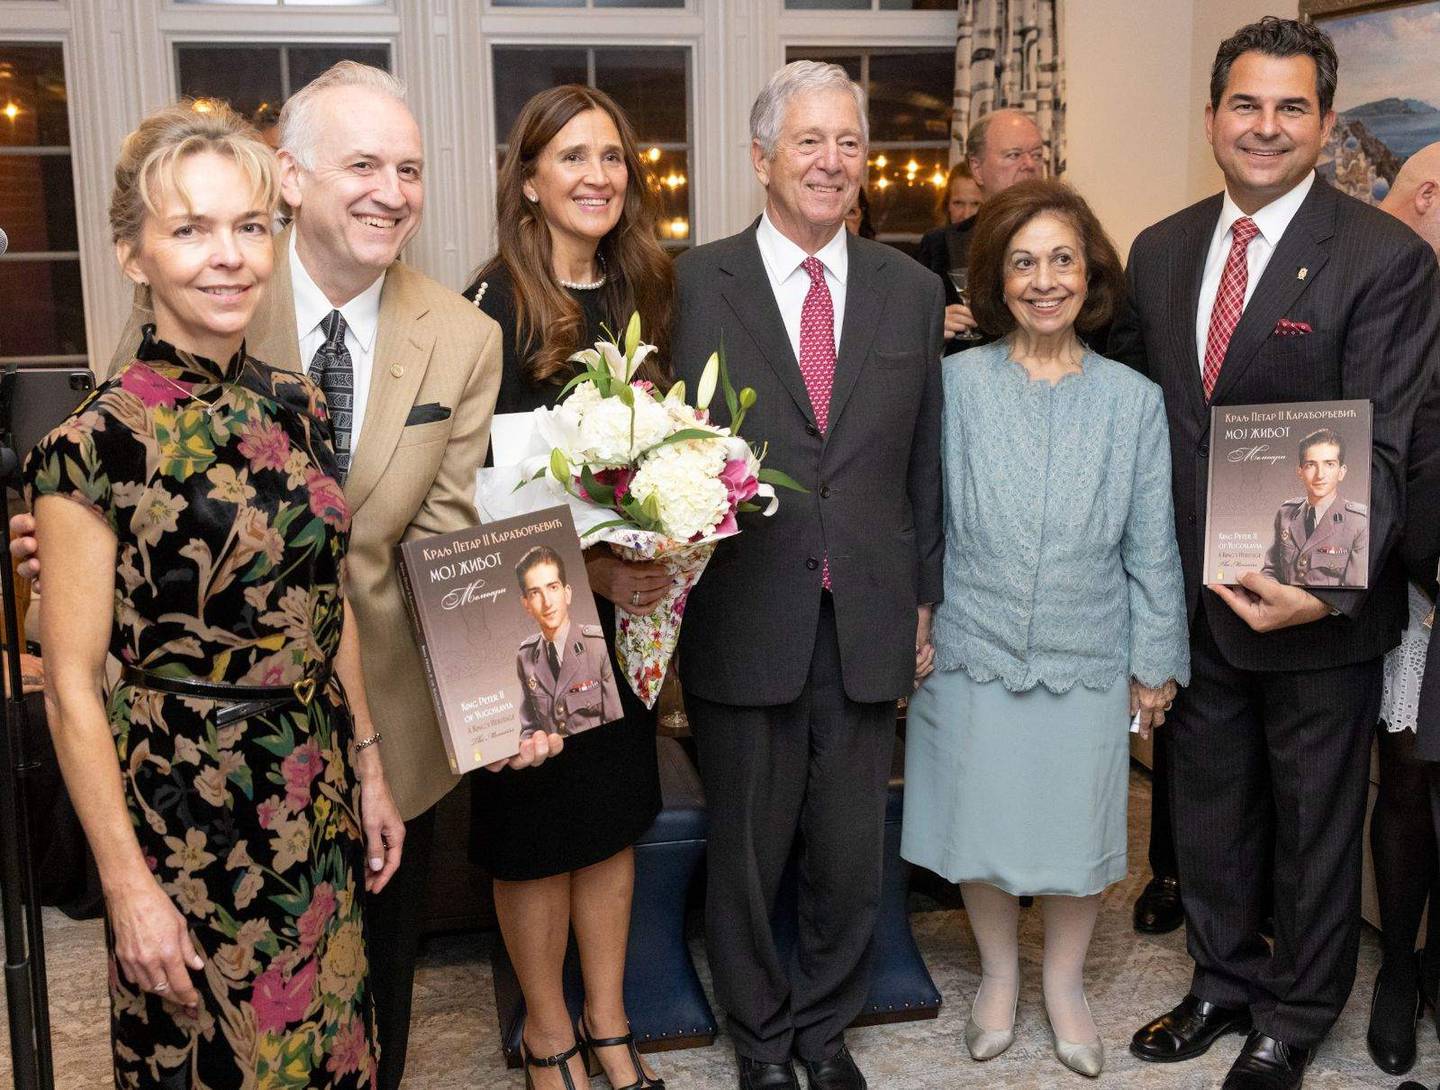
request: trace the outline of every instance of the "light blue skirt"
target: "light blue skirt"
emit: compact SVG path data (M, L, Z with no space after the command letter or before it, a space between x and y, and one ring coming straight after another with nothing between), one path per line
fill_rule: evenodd
M908 861L931 870L952 882L979 881L1017 895L1090 895L1125 877L1127 864L1128 740L1128 683L1121 680L1102 692L1078 685L1061 695L1040 687L1018 693L1007 690L999 679L979 684L959 669L933 673L910 700L907 714L905 788L901 854Z

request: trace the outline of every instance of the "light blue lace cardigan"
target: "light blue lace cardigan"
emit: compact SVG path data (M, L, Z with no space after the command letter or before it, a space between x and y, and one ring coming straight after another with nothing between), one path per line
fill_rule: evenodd
M1054 384L1031 381L1003 341L947 357L943 362L945 543L944 600L937 610L934 633L937 669L963 669L978 682L999 679L1013 692L1040 686L1061 693L1078 683L1098 691L1132 675L1146 685L1189 680L1187 620L1173 518L1167 421L1160 388L1123 364L1086 352L1080 372Z

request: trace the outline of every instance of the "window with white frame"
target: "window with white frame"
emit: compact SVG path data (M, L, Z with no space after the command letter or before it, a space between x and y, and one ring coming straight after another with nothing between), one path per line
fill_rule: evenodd
M958 0L785 0L785 9L792 11L816 10L905 11L953 11L958 9Z
M85 364L86 340L65 63L62 44L45 42L0 42L0 225L8 234L9 248L0 261L0 363Z
M954 49L884 49L812 48L791 46L786 60L814 59L840 64L867 92L870 133L866 186L871 221L880 240L903 244L917 241L920 235L943 222L939 204L948 170L950 116L954 82Z
M645 183L659 196L661 213L658 229L662 243L673 248L687 247L694 233L690 178L691 147L690 50L685 47L658 47L515 45L496 45L492 51L496 134L498 138L496 163L503 162L508 134L526 101L539 91L565 83L583 83L608 93L626 112L636 132L647 169Z

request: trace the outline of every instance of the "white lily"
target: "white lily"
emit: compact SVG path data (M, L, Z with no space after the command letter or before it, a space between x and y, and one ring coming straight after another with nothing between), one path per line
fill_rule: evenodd
M718 353L712 353L704 368L697 388L695 406L700 409L707 409L710 402L713 397L718 380L719 372L719 358Z

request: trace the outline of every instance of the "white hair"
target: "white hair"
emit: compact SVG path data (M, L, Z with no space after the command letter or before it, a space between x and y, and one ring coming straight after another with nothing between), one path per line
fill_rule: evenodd
M315 149L319 138L316 122L315 103L324 92L336 88L362 88L404 103L406 92L405 81L382 69L350 60L342 60L332 66L289 98L281 111L279 119L280 149L286 151L306 170L313 169Z
M778 143L786 109L793 98L800 94L823 90L838 90L850 94L854 100L859 120L862 143L868 147L869 131L864 90L850 78L844 68L837 64L804 60L789 63L777 71L769 80L755 101L750 114L751 139L758 142L766 159L772 158Z

